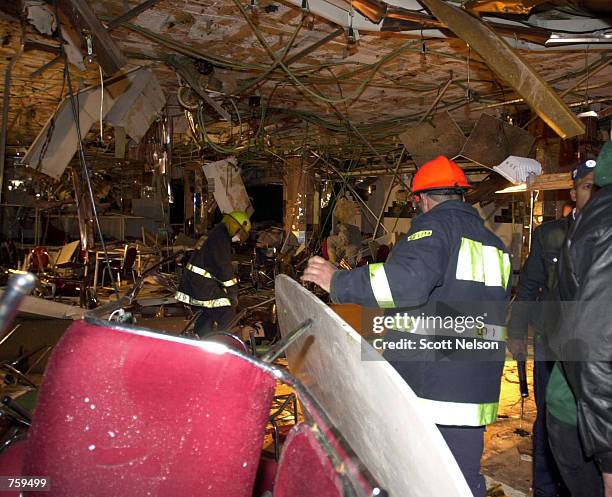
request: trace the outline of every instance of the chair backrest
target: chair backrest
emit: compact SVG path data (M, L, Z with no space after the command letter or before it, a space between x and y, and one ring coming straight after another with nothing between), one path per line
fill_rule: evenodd
M50 261L49 255L46 247L39 246L34 248L31 252L30 266L28 270L32 272L40 272L44 271L48 268Z
M344 497L343 487L345 482L341 473L336 470L322 446L317 436L307 424L301 423L294 427L288 436L284 444L279 462L275 480L273 497Z
M130 497L134 496L181 497L199 496L250 497L254 482L276 380L268 370L220 344L179 338L141 330L102 326L80 320L71 326L55 349L47 367L28 440L23 474L50 476L52 483L51 496Z
M126 248L122 270L123 271L130 271L133 267L138 255L138 251L136 246L130 246Z

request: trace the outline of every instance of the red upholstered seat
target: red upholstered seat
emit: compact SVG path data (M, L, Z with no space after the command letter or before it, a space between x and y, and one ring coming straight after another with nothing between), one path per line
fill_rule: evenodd
M15 477L22 476L22 466L26 445L26 441L19 441L10 446L8 450L6 450L0 454L0 475ZM0 492L1 497L19 497L20 493L20 489L13 491L4 491Z
M274 497L343 497L343 481L341 476L335 469L316 436L308 425L301 423L294 428L286 439L278 466L274 488Z
M220 344L166 336L151 332L93 325L82 321L72 325L57 346L47 367L25 453L23 475L45 475L50 477L52 488L47 497L180 497L247 497L251 496L276 379L266 370Z

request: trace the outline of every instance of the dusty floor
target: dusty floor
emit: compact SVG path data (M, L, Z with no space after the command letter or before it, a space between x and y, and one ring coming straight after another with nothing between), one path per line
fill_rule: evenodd
M535 419L536 411L532 386L532 369L533 363L528 363L528 376L530 396L525 399L523 417L521 421L521 406L516 361L508 360L505 365L502 383L498 421L494 424L488 427L485 437L485 448L482 464L483 473L494 482L502 483L507 497L529 495L531 483L532 452L531 441L532 426ZM525 430L529 435L519 434L520 430ZM493 485L490 481L489 488Z

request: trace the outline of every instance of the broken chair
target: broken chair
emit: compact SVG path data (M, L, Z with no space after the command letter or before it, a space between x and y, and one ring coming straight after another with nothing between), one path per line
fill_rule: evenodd
M219 343L192 340L86 318L73 324L56 347L48 364L28 438L0 455L0 474L26 475L46 475L52 483L50 497L83 495L104 497L145 496L251 497L259 464L263 437L277 380L289 385L297 392L308 413L307 422L294 429L280 455L274 493L280 497L369 497L383 494L356 457L333 430L330 422L304 387L286 372Z

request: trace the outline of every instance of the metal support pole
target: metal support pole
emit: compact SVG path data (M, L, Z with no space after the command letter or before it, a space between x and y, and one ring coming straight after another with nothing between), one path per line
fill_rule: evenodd
M530 213L529 228L528 247L529 251L531 250L531 246L533 229L533 216L535 197L535 191L530 191Z
M22 33L19 47L10 59L5 71L3 98L2 121L2 127L0 135L0 203L2 203L3 198L6 148L8 129L10 94L12 71L18 59L23 52L24 46L24 29L22 26ZM0 210L0 227L2 227L2 221L3 217Z
M311 328L313 323L312 319L307 319L283 338L274 344L265 355L261 358L263 362L272 363L277 358L306 331Z

